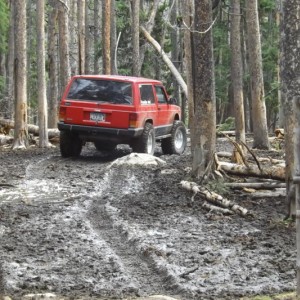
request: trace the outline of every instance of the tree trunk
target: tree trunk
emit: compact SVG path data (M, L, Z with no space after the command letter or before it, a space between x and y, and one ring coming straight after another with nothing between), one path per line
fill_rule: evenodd
M195 14L192 51L193 77L193 97L195 114L191 129L191 137L194 147L191 149L193 158L192 173L199 178L203 178L207 173L210 174L213 166L213 156L215 152L216 144L216 103L214 91L215 90L214 81L214 68L213 51L212 28L212 5L211 0L195 0Z
M193 94L192 59L191 44L192 46L192 36L190 30L186 29L184 31L184 46L186 70L187 91L188 97L187 96L188 102L188 110L189 114L188 125L190 129L195 127L191 124L194 120L194 104L193 100L194 98ZM194 16L193 1L189 0L182 3L183 7L183 14L184 22L189 29L193 23L193 14ZM195 149L194 148L194 140L191 140L191 148Z
M111 40L110 44L111 52L111 72L112 74L116 74L118 73L117 62L117 36L116 19L116 15L115 11L116 9L115 4L115 0L111 0Z
M104 0L104 12L103 10L104 15L104 19L103 36L104 37L103 44L103 56L104 74L108 74L107 75L111 74L111 0Z
M243 78L242 59L241 46L240 29L241 31L240 24L241 15L240 6L240 0L231 0L232 13L231 16L231 30L230 34L231 52L231 78L233 90L234 104L235 127L236 135L236 141L245 143L245 129L244 110L243 87Z
M14 30L15 24L14 26L15 21L14 16L14 5L15 7L14 1L10 1L10 21L8 46L9 52L8 50L7 69L7 92L8 104L7 113L6 117L11 118L13 117L14 109L14 57L15 53L14 40Z
M246 0L246 16L247 26L248 48L249 60L250 78L251 94L252 112L253 132L253 136L254 140L253 145L254 148L263 149L269 149L268 131L267 124L266 109L264 95L264 88L262 64L261 44L260 37L260 32L258 14L257 0Z
M282 36L281 53L282 51L281 62L281 74L283 98L283 105L285 120L284 133L285 141L286 167L287 199L289 206L288 215L296 215L297 259L296 265L297 275L297 298L300 298L300 153L299 149L300 145L300 95L299 97L300 83L299 77L300 71L300 55L299 32L299 24L300 6L298 0L283 1ZM289 197L293 178L296 185L296 213L294 210L295 197Z
M132 72L133 76L139 76L140 74L140 70L139 65L140 61L140 57L139 52L140 54L139 45L139 41L140 33L139 35L140 30L139 23L140 1L132 1L132 22L131 26L132 30L132 43L133 47L132 60Z
M86 5L85 0L77 0L77 12L78 32L78 73L81 74L85 74L85 3Z
M155 48L160 54L172 73L175 77L182 88L185 95L187 98L187 88L186 84L183 79L181 75L170 60L166 53L163 50L157 41L153 39L143 26L140 26L140 28L142 32L146 38Z
M100 0L94 0L94 74L100 74L100 49L99 51L101 39L102 24L101 20L102 12L102 7L100 4Z
M26 148L28 145L27 113L27 72L26 49L26 1L20 0L14 0L15 8L14 6L15 18L15 50L14 67L15 89L15 123L14 138L13 149L20 148Z
M61 97L64 90L68 82L71 75L70 69L69 52L69 42L68 44L69 39L68 22L69 24L68 13L68 8L63 4L61 4L59 10L58 16L59 24L59 71L60 75L59 86L59 92L60 90L59 96ZM66 0L66 4L68 4L68 0Z
M91 69L91 63L92 51L91 53L92 45L92 36L90 30L91 26L90 21L90 11L88 3L88 0L85 5L85 37L84 35L85 41L85 74L92 74Z
M38 89L38 112L39 134L39 147L49 147L48 134L48 123L47 104L46 89L45 54L45 24L44 15L45 13L44 0L37 0L37 77L38 77L37 81Z
M49 17L48 40L48 63L49 85L49 108L48 125L50 128L54 128L57 126L58 118L58 79L57 74L58 70L57 59L57 31L56 27L58 14L58 10L53 7Z

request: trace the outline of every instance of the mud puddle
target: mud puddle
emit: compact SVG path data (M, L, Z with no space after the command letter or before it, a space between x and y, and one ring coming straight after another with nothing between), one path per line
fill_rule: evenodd
M77 159L63 159L57 155L41 154L30 163L30 156L24 168L12 171L25 177L13 188L0 189L0 270L0 288L14 299L21 299L22 295L34 292L50 292L70 298L84 298L101 297L105 299L125 299L131 297L161 294L184 300L199 299L236 299L247 294L270 293L295 289L295 254L294 229L279 222L283 206L281 199L261 199L252 201L244 197L237 196L233 199L256 213L253 218L229 217L208 213L201 208L200 201L189 206L190 194L180 188L178 184L187 174L185 170L189 165L189 157L160 156L167 164L158 167L126 166L108 167L110 162L90 151L88 156ZM8 153L5 162L13 164L14 156L9 160Z

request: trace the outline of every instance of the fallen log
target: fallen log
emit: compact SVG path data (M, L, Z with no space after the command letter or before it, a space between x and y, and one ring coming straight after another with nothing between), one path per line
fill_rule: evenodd
M7 130L14 129L14 121L7 119L0 118L0 127L4 127L7 133ZM29 124L28 125L28 133L38 136L39 134L39 128L37 125ZM51 138L58 137L59 135L59 130L56 128L49 128L48 131L48 137Z
M181 181L180 184L184 189L194 192L192 197L191 200L193 202L196 195L199 194L203 197L208 201L218 205L226 209L229 209L234 212L240 215L244 216L248 214L248 210L240 206L218 194L198 185L194 182L185 181Z
M225 183L225 187L226 186L233 189L242 189L246 188L259 189L266 189L270 190L278 188L285 188L286 184L282 182L242 182L244 183L238 182L234 182L232 183Z
M285 197L286 195L286 189L284 188L279 188L273 191L257 191L253 193L250 193L247 197L251 198L252 199L261 199L268 198Z
M269 167L265 167L261 170L256 166L249 166L247 167L243 165L240 165L227 162L219 162L218 167L218 169L230 174L242 176L252 176L266 178L271 178L277 180L284 181L285 179L285 165L280 164L280 165L273 166Z
M13 137L11 136L0 134L0 146L8 144L13 142Z

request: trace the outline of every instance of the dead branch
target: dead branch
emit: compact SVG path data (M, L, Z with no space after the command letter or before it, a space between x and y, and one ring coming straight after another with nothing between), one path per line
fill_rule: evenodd
M267 167L262 170L255 166L251 166L247 167L242 165L235 164L227 162L219 162L219 166L224 172L229 173L234 175L245 176L253 176L257 177L268 178L283 181L285 180L285 166L281 165L271 166L272 167Z
M205 201L202 205L203 208L208 210L210 212L216 212L221 213L225 215L232 215L233 213L234 212L228 209L217 206L210 204L209 203Z
M163 50L160 45L150 34L143 26L140 26L140 29L142 33L143 33L145 37L152 45L158 52L161 56L164 61L169 68L171 72L174 76L181 87L186 97L187 98L188 98L187 85L181 75L176 68L167 55Z
M195 195L199 194L207 200L224 208L232 210L234 212L243 216L247 215L248 211L248 210L238 205L218 194L214 192L208 190L200 186L194 182L185 181L181 181L180 184L184 189L191 191L193 191L192 201L194 201Z
M255 182L251 183L247 182L240 183L242 182L237 182L233 183L225 183L225 186L229 187L233 189L242 189L246 188L261 189L270 189L270 190L278 188L285 188L285 186L286 184L282 182Z
M260 164L252 150L249 148L247 144L241 141L241 142L244 146L245 147L246 147L249 152L252 156L256 163L260 171L262 171Z

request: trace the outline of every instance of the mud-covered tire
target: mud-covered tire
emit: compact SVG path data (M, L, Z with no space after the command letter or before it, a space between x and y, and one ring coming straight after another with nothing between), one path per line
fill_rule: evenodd
M162 150L164 154L177 154L179 155L183 153L186 147L187 143L187 135L185 125L180 121L175 121L172 128L171 133L171 137L166 138L162 140L161 145Z
M133 142L131 146L132 146L133 152L144 153L152 155L154 154L155 146L156 145L155 138L155 134L153 126L151 123L146 123L143 131L142 135Z
M116 149L117 145L113 143L109 142L96 141L95 143L94 141L94 144L95 148L99 151L114 151Z
M82 148L82 142L78 136L79 135L66 131L61 131L60 134L60 150L62 157L77 157L80 155Z

